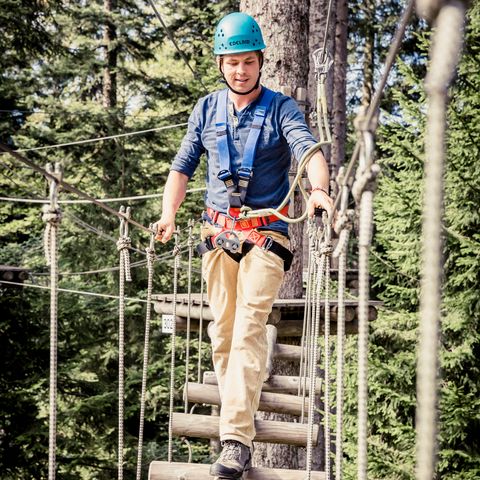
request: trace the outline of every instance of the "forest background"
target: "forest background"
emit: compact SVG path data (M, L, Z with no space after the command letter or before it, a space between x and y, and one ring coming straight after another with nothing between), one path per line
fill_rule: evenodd
M167 0L161 4L168 26L197 75L192 75L146 3L134 0L98 2L0 0L0 141L16 148L30 148L184 123L198 97L221 86L211 51L213 28L220 17L239 8L237 1ZM371 325L369 361L369 470L371 478L414 479L415 357L417 333L425 97L422 84L431 34L429 26L414 18L384 101L377 141L377 160L383 168L375 203L376 224L372 259L373 295L385 302L378 319ZM442 320L439 479L480 479L480 164L479 160L480 88L480 8L477 0L470 6L464 53L451 94L446 182L444 315ZM116 476L117 408L117 301L64 293L59 296L58 448L57 455L59 478L109 479ZM0 477L6 479L47 478L48 434L49 291L0 285ZM183 126L101 142L24 153L39 165L60 161L66 180L98 198L160 193L172 159L184 133ZM113 267L119 262L115 243L119 221L91 204L62 204L60 252L61 287L116 295L119 272L77 273ZM352 122L361 101L359 93L367 67L376 79L402 4L396 0L349 1L347 111L349 119L348 154L353 138ZM43 254L41 205L0 200L0 264L29 268L31 284L48 285L48 271ZM144 463L166 458L168 398L169 344L156 318L151 341ZM126 478L133 478L138 430L144 319L144 306L136 301L127 303L126 360ZM0 155L0 185L2 197L44 198L49 194L43 178L6 155ZM356 409L355 338L350 338L347 361L345 479L355 479ZM172 288L172 246L157 245L155 292L168 293ZM146 226L160 217L161 200L156 199L131 202L133 218ZM201 193L191 193L180 211L178 225L184 230L189 218L199 219L202 206ZM146 272L141 266L133 269L133 282L126 287L128 296L145 298ZM195 461L209 461L208 446L200 442L194 444ZM133 247L144 250L149 238L132 228ZM374 56L365 62L366 38L374 39ZM179 442L175 451L175 460L186 459L187 451ZM203 174L200 168L190 186L202 187ZM180 275L180 289L186 291L185 267ZM194 289L199 290L198 265L196 259ZM144 261L144 255L132 251L132 261ZM177 377L180 383L184 372L179 358Z

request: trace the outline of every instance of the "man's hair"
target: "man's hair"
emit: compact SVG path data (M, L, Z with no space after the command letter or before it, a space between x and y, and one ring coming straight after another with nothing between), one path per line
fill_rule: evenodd
M263 66L264 60L264 55L262 51L260 50L253 51L257 56L259 60L260 66L260 70ZM219 69L221 70L223 62L223 59L224 55L218 55L217 58L219 58ZM249 52L244 52L247 53Z

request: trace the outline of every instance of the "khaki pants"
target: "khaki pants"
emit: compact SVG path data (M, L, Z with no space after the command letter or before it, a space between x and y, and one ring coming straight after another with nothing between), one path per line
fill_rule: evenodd
M222 405L220 416L220 437L222 441L229 439L238 441L250 447L255 436L254 415L258 408L260 394L265 374L267 350L266 333L266 323L284 276L283 260L275 254L255 246L238 264L221 249L216 249L207 253L203 257L202 271L207 285L207 295L214 319L214 328L209 328L212 346L214 368L217 377ZM264 232L288 249L288 238L276 232ZM213 226L205 225L202 231L203 238L216 232Z

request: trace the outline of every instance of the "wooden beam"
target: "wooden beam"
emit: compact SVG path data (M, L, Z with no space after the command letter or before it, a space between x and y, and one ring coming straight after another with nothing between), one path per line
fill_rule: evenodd
M269 378L269 380L263 384L262 392L267 392L286 393L297 394L299 385L301 381L298 376L290 376L274 375ZM205 371L203 377L203 383L213 385L217 385L217 379L214 371ZM317 377L316 386L316 391L317 395L321 394L322 379ZM306 379L306 390L309 391L309 378Z
M303 401L301 396L278 393L266 392L262 392L260 398L259 410L262 411L279 413L300 416L302 412L302 403ZM212 405L220 405L221 401L217 385L201 384L190 382L188 384L188 401L194 403L202 403ZM308 399L305 400L304 414L306 414L308 407Z
M177 463L173 463L158 461L154 461L150 464L148 480L211 480L214 478L209 474L210 464ZM307 477L304 470L272 469L254 467L242 476L242 480L303 480ZM325 473L316 471L311 473L311 480L325 480Z
M304 424L289 422L262 420L255 420L256 435L253 441L260 442L284 444L299 446L306 446L307 440L308 424ZM219 438L219 417L214 417L207 415L196 415L180 413L173 413L172 418L174 436L181 436L212 439L211 438ZM314 425L313 445L316 445L318 440L319 425Z
M275 358L277 359L291 361L300 362L301 356L302 347L300 346L285 344L276 344L275 354Z

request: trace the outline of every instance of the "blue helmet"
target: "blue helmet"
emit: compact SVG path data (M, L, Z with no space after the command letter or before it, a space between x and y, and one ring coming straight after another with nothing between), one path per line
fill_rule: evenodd
M216 28L214 40L214 55L230 54L261 50L266 48L259 25L250 15L240 12L236 12L228 15L221 19Z

